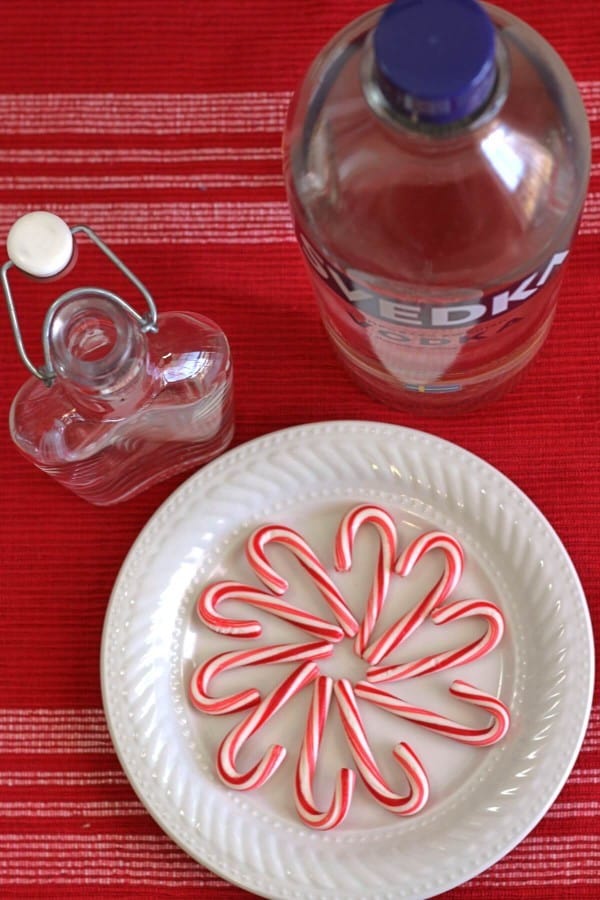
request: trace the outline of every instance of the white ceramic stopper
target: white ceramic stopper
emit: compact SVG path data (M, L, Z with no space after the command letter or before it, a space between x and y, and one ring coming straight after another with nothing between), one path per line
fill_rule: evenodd
M10 229L7 239L7 250L9 258L17 267L30 275L43 278L57 275L66 268L72 258L73 250L73 237L67 224L59 217L47 211L34 211L19 218Z

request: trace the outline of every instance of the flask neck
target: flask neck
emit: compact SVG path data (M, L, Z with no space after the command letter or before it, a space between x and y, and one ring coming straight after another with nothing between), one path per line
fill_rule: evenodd
M148 359L147 338L128 311L90 289L59 306L52 319L49 330L49 354L53 370L64 391L85 414L104 419L123 419L140 407L152 394L154 381Z

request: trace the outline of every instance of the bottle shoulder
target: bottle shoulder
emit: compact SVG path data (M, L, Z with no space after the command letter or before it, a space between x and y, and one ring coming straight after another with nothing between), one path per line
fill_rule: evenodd
M158 332L150 335L148 342L150 365L159 383L162 402L176 401L184 392L198 396L209 391L229 375L231 367L231 356L228 340L218 325L209 318L194 312L177 311L161 314L158 319Z
M318 60L291 109L285 140L285 168L287 189L296 224L336 266L415 283L462 285L469 279L490 285L514 278L570 244L588 184L590 151L589 127L575 83L558 57L538 35L514 17L494 10L498 39L505 49L509 83L505 98L493 116L478 127L443 136L420 133L387 120L372 109L364 92L372 19L360 36L349 32L345 42L355 48L340 65L344 49L334 45ZM337 60L338 70L328 78Z
M71 458L79 458L81 448L99 440L114 426L96 418L91 418L83 411L78 409L59 383L48 386L35 377L30 377L17 392L10 407L9 426L11 435L18 448L35 463L46 465L58 465Z

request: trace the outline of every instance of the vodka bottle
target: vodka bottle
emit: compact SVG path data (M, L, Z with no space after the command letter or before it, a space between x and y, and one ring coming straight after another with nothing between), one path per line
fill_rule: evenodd
M467 0L400 0L354 21L321 51L292 102L284 139L284 168L291 212L325 327L347 370L362 387L389 405L463 411L499 395L539 350L549 331L566 262L584 203L590 168L590 130L577 86L559 56L540 35L516 17L496 7Z

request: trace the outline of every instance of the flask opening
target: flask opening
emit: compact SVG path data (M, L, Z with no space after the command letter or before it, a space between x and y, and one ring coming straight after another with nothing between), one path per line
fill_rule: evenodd
M69 324L65 341L69 353L78 361L90 363L100 362L113 352L118 342L118 334L116 322L104 313L95 311L83 316L76 317Z
M139 353L139 343L143 338L137 325L126 310L90 289L81 291L57 308L50 323L49 338L52 367L57 374L70 381L91 389L103 389L120 377L121 373Z

